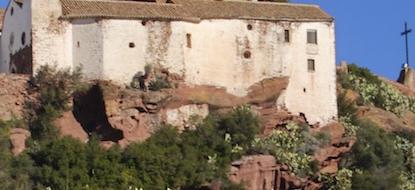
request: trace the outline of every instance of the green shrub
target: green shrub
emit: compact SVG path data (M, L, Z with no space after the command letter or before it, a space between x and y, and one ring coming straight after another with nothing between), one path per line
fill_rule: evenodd
M149 86L149 90L153 91L157 91L162 89L171 88L172 88L171 84L170 83L167 79L166 77L158 76L156 76L156 79L152 81L150 81Z
M404 111L408 111L415 112L415 99L412 97L406 96L389 84L384 82L374 75L365 69L358 68L357 66L350 66L355 69L353 69L347 74L343 80L347 80L351 88L359 93L363 103L367 105L372 105L394 113L398 115L402 114ZM338 106L344 106L342 103Z
M337 98L338 113L339 117L349 117L353 120L356 120L356 115L357 109L355 106L353 102L349 101L346 97L345 93L341 93Z
M255 138L255 136L259 131L260 123L258 117L252 113L250 107L246 106L241 106L236 108L231 112L221 119L219 123L219 130L223 131L224 133L229 135L232 146L239 146L245 150L249 149L251 145Z
M38 71L34 77L32 82L36 87L40 94L39 99L40 106L36 108L35 115L31 118L30 127L33 137L36 140L48 141L57 138L57 130L52 123L63 111L67 111L69 109L68 105L74 93L79 91L83 91L87 89L87 85L82 82L82 74L80 68L71 72L69 69L63 70L58 70L56 66L51 67L51 66L46 65L40 67Z
M368 83L374 84L378 84L382 83L378 76L374 75L368 68L364 68L357 66L359 65L353 64L349 64L348 67L348 73L353 75L359 78L363 78L363 79L367 80Z
M352 190L352 181L353 171L345 168L343 168L338 171L335 176L331 176L327 175L323 176L323 180L322 181L324 182L323 187L322 189L331 190Z
M73 71L66 69L61 70L54 66L45 65L40 67L33 79L32 83L37 87L40 93L40 105L48 105L53 107L57 110L64 110L68 109L68 103L72 96L74 92L84 90L88 87L82 81L82 75L81 68L78 68Z
M400 172L404 167L404 162L402 152L396 149L393 137L372 123L366 122L360 122L357 134L357 141L352 148L352 152L348 156L344 158L343 163L347 163L344 166L352 168L356 171L352 178L353 184L353 189L397 189L399 184Z
M302 177L315 175L316 170L315 163L313 160L312 155L317 148L324 146L327 141L328 137L324 134L320 134L315 136L311 135L307 128L301 127L293 123L291 123L286 126L286 129L282 130L274 130L272 134L265 138L255 140L252 148L255 152L274 155L276 157L277 161L288 166L294 173Z

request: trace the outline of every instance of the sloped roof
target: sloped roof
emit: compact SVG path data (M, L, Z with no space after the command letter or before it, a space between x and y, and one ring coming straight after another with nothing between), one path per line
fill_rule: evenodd
M154 3L131 1L124 1L114 0L110 1L100 0L61 0L63 9L63 18L85 18L92 17L115 18L135 18L179 20L223 19L244 19L267 20L307 21L331 21L334 19L318 7L313 5L306 5L282 3L264 2L223 1L207 0L173 0L174 4L170 3Z

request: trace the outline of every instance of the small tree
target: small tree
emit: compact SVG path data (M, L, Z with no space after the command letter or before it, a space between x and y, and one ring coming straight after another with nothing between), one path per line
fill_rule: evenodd
M30 129L34 138L40 140L49 140L57 137L56 132L57 130L52 123L56 118L60 116L61 112L65 111L70 108L68 106L72 96L76 91L85 90L87 86L82 81L82 77L81 68L78 68L71 72L70 69L58 70L56 66L51 66L45 65L40 67L38 71L32 80L32 83L39 92L39 102L40 106L35 109L35 115L31 122Z

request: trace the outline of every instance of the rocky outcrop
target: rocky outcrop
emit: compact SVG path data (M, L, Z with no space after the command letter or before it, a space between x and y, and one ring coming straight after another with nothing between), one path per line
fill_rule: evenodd
M357 116L362 119L364 120L368 120L376 124L381 127L387 131L394 132L405 130L415 131L415 113L413 113L409 111L404 112L401 116L398 116L390 112L383 110L383 109L370 106L362 106L358 108L358 112Z
M14 128L10 130L10 136L11 150L12 154L16 156L22 153L26 148L26 141L31 135L31 134L28 130L20 128Z
M205 104L200 105L194 104L190 105L186 105L176 109L167 109L166 112L166 119L167 123L173 126L175 126L180 130L178 131L182 131L186 129L194 129L196 126L196 124L200 123L203 119L207 117L209 113L209 105Z
M333 122L323 127L317 129L313 132L322 132L329 135L331 139L329 145L326 146L317 150L314 155L315 160L320 163L320 173L329 174L334 174L338 171L340 160L342 155L350 151L352 147L355 142L354 138L345 137L345 131L344 127L340 124L335 122Z
M266 106L259 107L258 106L256 110L261 119L262 123L262 134L265 135L269 135L273 132L272 131L291 122L298 123L304 123L306 122L305 118L300 116L296 116L284 110L281 110L276 107L272 105L268 105L268 106L264 105Z
M239 160L233 162L229 175L229 179L233 182L239 184L244 184L245 189L254 190L272 190L270 189L279 190L299 189L312 190L316 190L320 188L320 184L316 183L312 181L294 176L288 169L288 167L277 163L275 157L268 155L254 155L252 156L246 156Z
M232 166L230 171L229 178L232 182L239 184L244 184L245 188L251 190L275 189L276 176L275 172L277 169L276 159L272 156L268 155L256 155L254 156L245 156L240 160L232 162Z
M103 81L98 82L87 92L76 96L74 102L74 112L75 116L78 121L88 133L97 133L104 138L103 141L111 141L119 144L125 146L133 142L145 141L153 132L161 126L167 124L175 126L181 131L187 128L193 128L197 122L203 120L209 113L209 109L213 107L216 109L229 109L239 105L250 104L254 104L258 105L266 103L273 105L281 93L286 87L288 83L288 78L273 78L271 79L266 79L250 87L248 95L244 97L238 97L227 93L225 89L208 86L189 86L179 82L174 83L175 88L166 89L162 89L158 91L147 91L125 88Z
M54 125L58 128L61 135L64 136L69 136L76 139L80 140L82 142L87 142L88 140L88 135L83 128L79 122L77 121L72 112L64 112L58 119L54 121Z
M25 109L26 103L35 100L34 96L30 94L28 89L29 87L29 81L30 77L25 75L12 75L0 74L0 120L6 121L14 118L19 119L23 118L25 113Z

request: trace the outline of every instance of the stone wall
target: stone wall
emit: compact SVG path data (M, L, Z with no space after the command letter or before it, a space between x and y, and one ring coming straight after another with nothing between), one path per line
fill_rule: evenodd
M62 12L60 2L60 0L38 0L32 2L32 14L31 18L32 26L33 70L35 72L41 65L55 65L61 68L73 68L72 37L72 26L69 21L60 19Z

